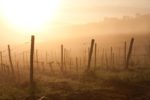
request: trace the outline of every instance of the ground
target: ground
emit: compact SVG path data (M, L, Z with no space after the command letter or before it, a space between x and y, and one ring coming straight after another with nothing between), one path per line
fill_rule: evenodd
M62 75L58 74L53 75L48 73L43 74L39 72L39 74L35 73L36 74L35 79L36 86L35 89L35 96L36 100L43 98L43 100L150 100L150 69L146 68L148 69L125 70L115 70L111 71L105 70L100 70L94 73L94 72L86 74L66 73L66 75ZM3 74L2 73L0 80L1 84L0 85L0 100L32 100L28 98L30 94L29 83L28 78L22 78L18 79L16 78L14 79L8 75L7 76Z

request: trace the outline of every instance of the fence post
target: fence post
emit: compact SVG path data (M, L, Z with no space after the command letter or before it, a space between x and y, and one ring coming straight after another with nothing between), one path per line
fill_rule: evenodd
M46 51L46 56L45 59L47 65L48 62L48 53Z
M88 54L89 54L88 60L88 64L87 71L90 71L91 63L91 62L93 51L94 44L95 40L93 38L91 41L91 46Z
M23 51L22 62L22 64L24 71L26 68L25 65L26 67L25 62L25 55Z
M83 50L83 65L86 65L86 57L87 59L86 54L86 50L87 49Z
M149 54L149 59L150 57L150 44L149 47L149 52L148 50Z
M112 62L114 68L115 66L115 53L113 51L112 58Z
M149 58L150 56L150 44L149 46Z
M37 64L36 68L39 70L40 70L39 65L39 61L38 57L39 59L38 54L38 50L36 48L36 66Z
M2 52L0 52L1 64L2 71L4 71L3 63L3 59Z
M150 43L148 46L148 52L149 62L150 60ZM150 67L150 62L149 65Z
M79 67L82 68L82 58L80 56L79 61Z
M97 43L95 43L95 58L94 65L95 63L94 68L94 72L96 70L97 64Z
M106 65L107 71L109 68L108 62L107 51L105 51L105 55Z
M78 57L76 57L76 71L78 74L78 66L79 68L78 61Z
M127 57L126 64L126 68L127 70L129 66L129 62L132 54L133 45L134 41L134 38L132 38L130 42L130 45Z
M11 56L11 52L10 45L8 45L8 50L9 60L11 69L13 76L15 74L14 71L14 69Z
M66 48L64 48L64 53L63 51L64 55L63 53L64 60L63 58L64 65L63 68L64 66L64 71L65 73L67 69L66 66L67 56L66 58L67 52Z
M21 74L19 67L19 62L17 60L16 64L17 63L16 65L17 71L18 78L17 76L18 80L19 83L20 81L21 76L20 78L21 75L20 72Z
M124 64L126 64L126 58L127 60L126 56L127 54L126 53L127 49L126 51L127 47L127 44L125 40L124 45Z
M32 92L31 90L32 94L34 91L32 90L34 87L34 63L33 65L34 57L34 46L35 38L33 34L31 37L31 44L30 57L30 84L31 88Z
M64 51L63 45L62 43L61 48L61 69L62 73L64 70L63 66L64 68L64 61L63 60L64 58L63 51L64 53L63 49Z
M105 56L104 52L104 48L103 47L101 58L101 67L105 66L104 65L104 60Z
M111 46L110 51L110 63L113 68L113 48Z

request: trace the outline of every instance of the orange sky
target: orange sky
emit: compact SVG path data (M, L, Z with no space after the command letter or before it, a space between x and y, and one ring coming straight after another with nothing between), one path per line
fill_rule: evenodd
M30 32L29 30L21 30L20 26L38 27L33 30L37 30L36 35L40 38L42 42L45 38L45 37L49 36L53 39L56 37L64 37L69 38L69 37L62 35L63 31L59 31L58 24L63 27L60 28L64 30L64 25L73 24L77 24L93 22L98 22L104 18L105 17L120 17L126 15L134 16L137 13L150 13L150 9L149 4L150 4L150 0L55 0L59 4L55 6L54 0L4 0L0 0L0 21L1 31L0 29L1 40L6 42L7 43L14 41L18 41L25 40L29 35L33 34L34 32ZM8 17L7 19L5 15L6 13L9 18ZM55 35L56 32L61 34L59 34ZM47 2L51 1L51 3ZM12 10L14 11L12 14ZM5 12L8 11L7 13Z
M136 13L149 13L150 11L150 6L149 8L150 0L64 0L64 7L63 5L62 10L64 11L60 12L64 17L65 15L65 22L74 23L83 23L97 21L101 20L105 17L113 16L118 17L126 15L134 15Z
M113 16L120 16L129 15L133 15L136 13L149 13L150 11L150 6L149 8L150 1L148 0L58 0L60 4L59 5L59 10L57 10L57 14L55 20L56 22L71 23L85 23L89 22L98 21L104 18L104 17ZM36 2L41 1L43 2L46 1L54 1L52 0L36 0L37 1L35 2L27 2L27 4L24 4L23 2L24 7L32 6L33 7L31 10L36 6L41 7L39 6L43 7L45 3L41 4L42 3L39 4ZM12 2L8 2L7 6L11 5L15 5L11 7L14 7L16 6L16 1L15 4L10 3L17 0L0 0L0 2L6 1L10 1ZM17 5L22 5L20 4L24 1L35 1L35 0L18 0ZM50 6L52 5L50 4L49 4ZM56 9L58 8L57 6ZM20 8L15 8L18 9ZM35 11L34 9L33 11ZM49 11L50 13L50 10Z

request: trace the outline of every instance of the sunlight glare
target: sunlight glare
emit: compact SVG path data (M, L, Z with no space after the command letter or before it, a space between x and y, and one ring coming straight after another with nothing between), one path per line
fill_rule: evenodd
M5 17L8 22L11 26L16 28L19 29L30 32L34 32L39 31L39 29L43 28L44 24L46 24L46 22L53 20L54 17L57 12L57 11L59 7L60 0L2 0L2 1L0 5L1 6Z

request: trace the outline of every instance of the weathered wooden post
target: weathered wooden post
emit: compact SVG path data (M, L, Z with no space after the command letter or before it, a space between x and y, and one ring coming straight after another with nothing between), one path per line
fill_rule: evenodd
M66 54L67 56L67 52L66 48L64 48L64 52L63 56L64 58L63 63L64 61L64 67L63 65L64 69L64 73L65 72L67 71L66 64L67 59Z
M36 67L39 71L40 70L39 65L38 52L37 48L36 51Z
M34 89L34 62L33 64L34 58L34 46L35 38L32 34L31 40L31 44L30 57L30 84L32 92L31 90L32 94L34 92L33 87Z
M87 53L86 49L84 50L83 51L83 65L86 65L86 57L87 59L86 55L86 51Z
M45 63L46 61L45 65L45 69L47 69L48 61L49 60L48 57L48 52L46 50L45 59Z
M81 69L82 65L82 58L80 56L79 61L79 66Z
M150 43L149 45L149 58L150 56Z
M1 68L3 72L4 70L3 63L3 59L2 52L0 52L1 64Z
M148 54L149 56L148 55L149 59L149 63L150 61L150 45L149 43L148 50ZM150 67L150 62L149 65Z
M76 71L78 74L78 68L79 66L78 61L78 57L76 57Z
M48 62L48 53L46 51L46 54L45 59L47 65Z
M112 67L113 65L113 48L111 46L110 51L110 63Z
M121 48L119 47L118 51L119 49L118 54L118 59L117 60L119 65L120 65L121 59Z
M97 44L95 42L95 53L94 66L94 72L96 70L97 64Z
M22 58L23 56L22 61L23 69L25 70L26 69L25 64L25 53L23 51L23 55Z
M72 58L70 56L69 61L69 67L71 73L72 67Z
M88 55L89 53L88 62L87 71L90 71L91 63L91 62L93 51L94 44L95 40L93 38L91 41L91 45Z
M104 51L104 47L102 51L101 61L101 65L103 68L104 64L104 58L105 56Z
M149 43L148 47L149 59L150 57L150 45Z
M11 56L11 52L10 45L8 45L8 52L10 65L12 74L14 75L15 74L13 65Z
M129 62L132 54L133 45L134 41L134 38L131 39L131 40L129 49L126 62L126 68L127 70L129 66Z
M105 55L106 65L107 71L109 68L108 61L107 52L105 50Z
M64 60L64 56L63 53L64 55L63 51L64 53L63 49L64 51L63 45L62 43L61 48L61 72L65 71L64 70L64 63L63 58Z
M112 60L113 67L115 67L115 53L113 51Z
M21 79L20 75L19 64L18 60L16 63L18 64L16 64L17 72L17 77L18 75L17 79L18 77L18 82L20 82L20 77Z
M127 49L126 51L127 47L127 44L125 40L124 45L124 63L126 66L126 59L127 55L126 57L127 53L126 55Z

